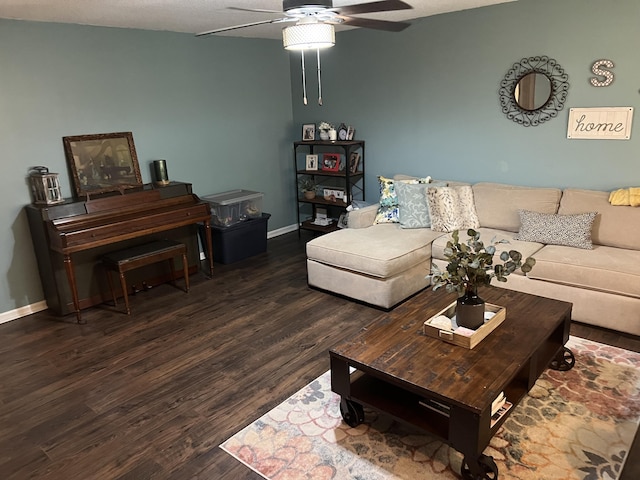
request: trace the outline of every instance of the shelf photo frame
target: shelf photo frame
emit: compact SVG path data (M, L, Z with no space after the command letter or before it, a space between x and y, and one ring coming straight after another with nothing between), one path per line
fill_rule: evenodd
M351 141L354 139L355 132L355 128L353 126L349 125L347 129L347 131L346 140Z
M63 145L68 166L72 174L72 179L76 196L80 197L138 187L142 186L142 179L132 134L131 132L113 132L115 133L80 135L63 137Z
M340 154L334 153L324 153L322 159L322 170L325 171L339 172L340 168L341 161L340 160Z
M306 167L305 165L306 170L318 170L318 155L316 154L307 154L306 157Z
M353 152L350 154L349 161L349 172L353 174L357 172L360 160L360 153L358 152Z
M303 124L302 131L302 140L305 141L314 141L315 139L315 124Z

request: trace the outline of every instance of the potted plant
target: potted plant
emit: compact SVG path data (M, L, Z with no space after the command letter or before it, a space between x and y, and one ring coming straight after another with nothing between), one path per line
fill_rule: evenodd
M301 177L298 182L299 189L303 194L306 199L311 199L315 198L317 185L313 177L307 176L309 177Z
M529 257L523 262L522 254L515 250L503 251L500 255L500 259L503 263L494 265L493 261L496 250L496 245L509 242L505 240L493 241L491 245L485 246L480 239L480 233L470 228L467 232L469 239L464 243L460 243L458 230L452 231L452 240L448 241L444 253L448 263L445 271L441 271L437 266L433 264L431 277L434 291L444 286L447 292L458 294L456 310L456 319L458 326L462 326L472 329L476 329L484 323L484 300L478 297L477 292L478 286L484 285L488 286L494 277L501 282L506 282L509 275L519 269L525 274L530 272L535 263L535 258Z
M333 139L335 140L336 132L334 126L331 124L324 121L320 123L318 127L320 131L320 139L323 140L330 140L333 132L334 137Z

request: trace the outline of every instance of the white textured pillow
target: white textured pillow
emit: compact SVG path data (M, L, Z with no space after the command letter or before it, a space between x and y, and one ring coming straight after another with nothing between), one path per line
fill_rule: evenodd
M570 246L585 249L593 249L591 237L591 231L597 212L564 215L560 214L549 214L524 210L519 210L521 224L519 232L513 238L517 240L537 242L549 245L557 245Z
M431 221L431 228L434 231L445 232L451 232L455 230L474 228L479 228L479 222L473 198L473 192L471 186L453 186L449 187L427 187L427 197Z

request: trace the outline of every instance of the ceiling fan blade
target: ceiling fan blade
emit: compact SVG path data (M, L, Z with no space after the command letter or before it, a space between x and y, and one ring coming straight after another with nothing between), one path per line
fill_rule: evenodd
M229 27L225 27L208 31L202 32L195 34L196 37L203 36L230 31L243 28L260 25L266 24L286 22L290 21L294 21L296 19L284 18L279 18L281 19L267 20L243 24Z
M371 13L391 11L399 10L412 9L412 6L400 0L381 0L372 2L360 4L339 7L331 9L342 15L355 15L367 13Z
M343 25L347 25L357 27L368 28L387 31L396 32L402 31L411 25L410 23L402 22L395 22L380 20L360 18L350 17L344 17Z
M238 7L231 6L226 9L233 10L249 12L267 13L282 14L282 10L278 11L274 10L262 9L254 9Z

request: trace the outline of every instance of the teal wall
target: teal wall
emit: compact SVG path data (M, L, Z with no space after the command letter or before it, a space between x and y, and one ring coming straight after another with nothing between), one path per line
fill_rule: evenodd
M309 106L302 106L299 56L285 53L280 41L216 37L203 39L184 34L0 20L0 164L5 168L0 198L1 243L0 272L8 280L0 285L0 313L42 301L43 297L23 206L30 202L26 176L29 166L44 165L59 173L65 196L72 194L61 140L62 136L132 130L145 183L151 180L149 165L153 159L167 159L170 178L193 183L195 193L205 195L239 187L264 192L264 210L272 213L269 231L295 224L291 141L301 138L301 124L325 121L355 125L357 137L366 140L368 200L375 201L376 176L399 172L470 181L492 180L520 184L607 189L640 184L637 119L629 141L566 140L568 107L640 106L640 63L636 51L640 41L640 3L636 0L521 0L511 3L422 19L400 34L358 29L337 34L337 46L322 53L324 107L313 105L317 87L312 56L307 60ZM547 55L557 60L569 75L569 94L565 108L556 118L537 127L523 127L505 118L498 104L499 82L513 63L532 55ZM588 82L592 63L601 57L614 61L615 82L608 88L593 88Z
M264 210L273 214L268 224L271 230L295 223L290 168L292 129L291 89L288 56L279 41L216 37L198 38L188 34L0 20L0 164L3 168L0 208L0 245L0 274L8 280L0 284L0 312L7 312L43 299L31 238L23 207L31 201L26 176L30 166L45 165L59 174L65 198L71 196L72 188L62 146L62 136L123 131L132 131L144 182L151 182L150 164L153 159L166 158L170 179L192 183L196 194L203 195L239 188L264 192Z
M375 201L377 186L376 175L392 175L397 172L469 181L495 181L528 185L609 189L640 184L639 144L640 140L640 118L635 118L630 141L566 140L568 109L572 107L631 106L640 114L640 62L637 49L640 44L640 2L636 0L520 0L516 2L421 19L401 33L355 30L338 34L336 46L322 53L323 106L302 107L299 56L291 60L294 115L297 124L325 121L355 125L357 137L366 141L368 200ZM555 118L536 127L524 127L507 119L500 110L498 92L500 82L514 62L534 55L546 55L557 60L569 76L570 87L565 109ZM613 85L596 89L589 82L592 63L601 57L615 62ZM309 97L316 101L315 66L311 69L307 62Z

